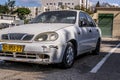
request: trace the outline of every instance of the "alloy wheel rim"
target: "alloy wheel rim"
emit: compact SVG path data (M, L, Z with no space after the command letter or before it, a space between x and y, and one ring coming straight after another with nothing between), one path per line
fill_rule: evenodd
M67 50L66 61L68 65L71 65L73 63L74 57L74 52L72 47L69 47Z

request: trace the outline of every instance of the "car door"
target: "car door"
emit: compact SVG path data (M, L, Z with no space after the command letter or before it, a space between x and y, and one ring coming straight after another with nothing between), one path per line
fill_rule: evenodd
M79 49L80 53L83 53L88 51L91 47L91 43L90 38L91 40L91 34L89 33L91 33L89 28L88 25L88 21L86 16L84 12L80 12L79 15L79 22L78 20L79 27L80 35L78 35L78 37L79 41L78 39L79 45Z
M97 28L95 23L91 17L86 13L86 16L88 20L88 24L89 28L88 26L89 34L90 38L91 36L90 41L91 48L93 48L97 45L96 44L98 37L99 33L98 32L98 28Z

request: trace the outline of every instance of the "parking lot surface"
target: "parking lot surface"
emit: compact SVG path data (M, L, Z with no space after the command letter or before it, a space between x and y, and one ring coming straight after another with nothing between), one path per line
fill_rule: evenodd
M114 49L120 42L118 39L104 38L102 42L101 47L100 55L92 55L87 53L84 55L82 55L77 58L73 67L69 69L61 69L55 65L40 65L24 63L7 62L1 61L0 64L0 80L120 80L120 46L117 47L101 66L97 72L93 73L91 71L106 55L110 53L110 51Z

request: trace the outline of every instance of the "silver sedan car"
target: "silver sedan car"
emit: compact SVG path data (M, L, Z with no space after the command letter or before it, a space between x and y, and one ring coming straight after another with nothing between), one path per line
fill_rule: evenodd
M73 67L72 66L74 62L75 58L75 57L79 55L87 52L91 52L94 54L99 54L101 38L101 32L99 28L88 14L82 11L76 10L66 10L62 11L53 11L45 12L41 14L31 21L30 24L23 25L15 27L7 28L3 30L0 31L0 59L2 60L9 61L24 62L42 64L50 64L59 63L62 67L67 68Z

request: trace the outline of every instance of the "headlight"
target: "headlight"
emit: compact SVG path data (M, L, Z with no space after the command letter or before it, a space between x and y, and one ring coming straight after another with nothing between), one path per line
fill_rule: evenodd
M58 34L54 32L45 32L47 33L42 33L36 36L35 41L54 41L58 38Z

